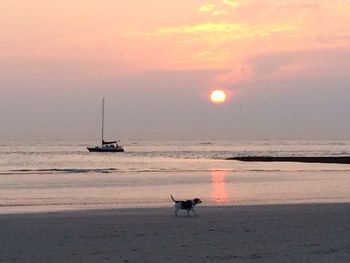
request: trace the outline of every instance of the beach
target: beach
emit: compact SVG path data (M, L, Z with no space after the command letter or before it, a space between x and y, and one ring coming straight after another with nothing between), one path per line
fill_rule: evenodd
M247 263L350 263L350 32L350 0L320 1L253 1L235 0L200 1L60 1L0 0L1 19L0 78L0 263L104 263L214 263L218 262ZM192 209L194 204L197 212L189 216L183 208ZM174 205L183 210L177 216Z
M23 214L0 215L0 241L1 245L0 262L7 262L319 262L350 262L350 227L349 223L350 205L346 203L331 204L309 204L211 207L200 206L196 208L198 215L187 217L185 211L177 217L173 216L173 207L161 208L120 209Z
M300 156L304 158L311 156L350 156L350 141L214 141L210 142L177 140L173 141L130 141L124 154L95 154L87 152L84 142L74 144L67 142L12 144L3 145L0 150L0 262L155 262L337 262L350 262L350 248L349 223L350 210L349 173L349 164L282 162L242 162L237 160L227 161L230 156ZM175 217L171 193L177 201L198 197L204 202L196 208L198 215L187 217L183 210L180 217Z

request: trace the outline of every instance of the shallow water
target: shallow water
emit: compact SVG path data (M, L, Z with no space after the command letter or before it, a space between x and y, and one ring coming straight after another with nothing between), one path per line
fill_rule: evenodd
M170 194L179 199L199 197L208 205L278 204L289 203L350 202L349 188L350 184L350 164L270 163L228 161L224 159L231 156L252 155L301 156L329 156L350 155L350 141L191 141L187 140L177 141L136 141L125 142L126 153L88 153L85 147L91 142L9 143L0 146L0 213L8 213L125 207L163 207L171 205Z

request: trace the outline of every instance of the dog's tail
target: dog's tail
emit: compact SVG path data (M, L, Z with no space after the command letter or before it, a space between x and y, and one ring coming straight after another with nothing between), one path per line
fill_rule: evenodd
M171 193L171 199L174 201L172 202L177 202L172 195Z

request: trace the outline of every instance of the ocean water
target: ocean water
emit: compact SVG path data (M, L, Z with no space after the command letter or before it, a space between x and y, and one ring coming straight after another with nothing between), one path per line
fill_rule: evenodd
M62 141L25 143L9 142L0 144L0 213L18 213L55 211L85 209L144 207L171 207L170 193L177 199L201 198L206 206L302 203L337 202L350 202L350 165L340 164L287 163L277 162L272 163L228 161L224 159L234 156L259 155L286 156L337 156L350 155L350 141L247 141L229 140L225 141L185 140L151 141L147 140L131 140L124 143L126 153L89 153L86 149L86 145L93 145L93 142L66 142Z

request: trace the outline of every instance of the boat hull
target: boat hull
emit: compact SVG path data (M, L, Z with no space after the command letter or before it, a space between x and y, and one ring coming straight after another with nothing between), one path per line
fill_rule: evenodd
M121 147L114 148L100 147L87 147L88 151L91 152L124 152L124 149Z

